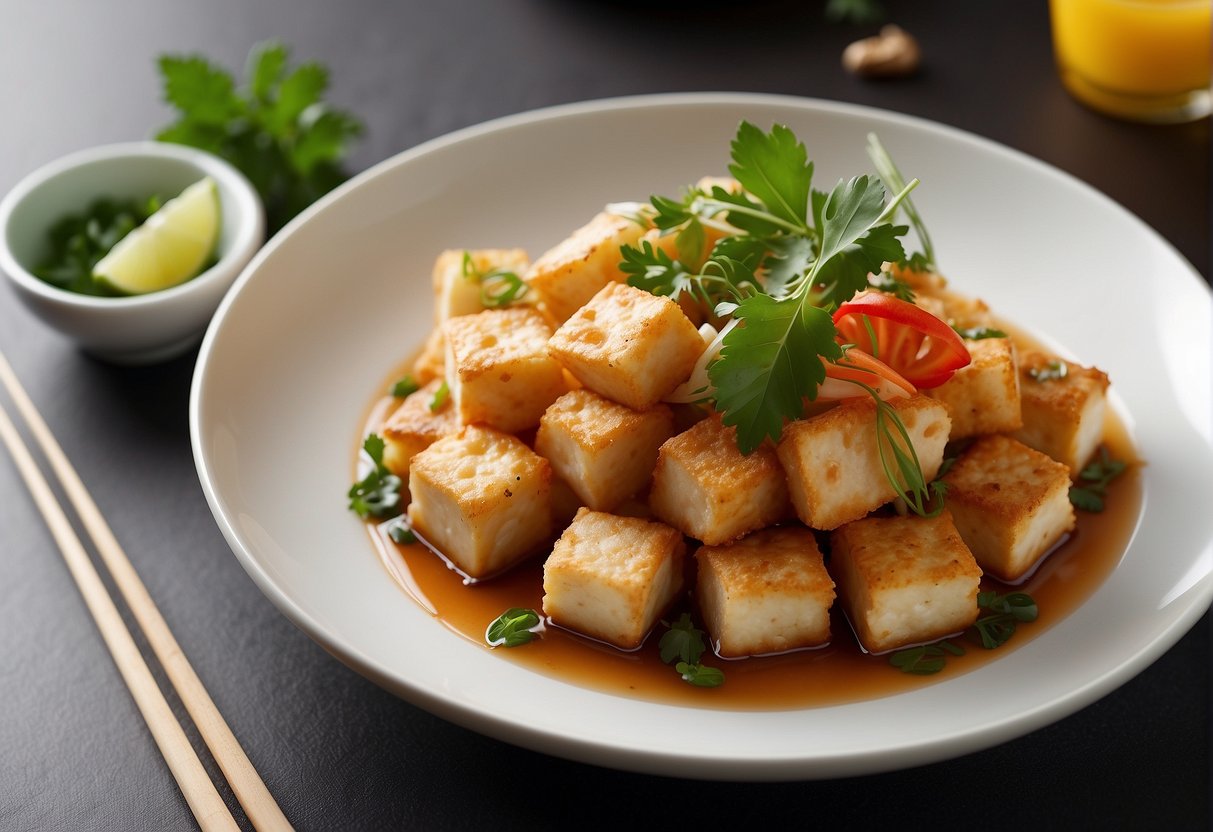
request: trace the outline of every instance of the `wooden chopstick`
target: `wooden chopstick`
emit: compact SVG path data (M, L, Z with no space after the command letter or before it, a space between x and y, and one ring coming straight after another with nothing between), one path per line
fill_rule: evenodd
M5 359L0 352L0 378L55 473L118 588L228 782L255 828L264 832L293 829L202 684L80 478ZM213 786L148 669L74 530L6 413L0 408L0 432L47 522L96 621L161 750L202 829L237 829L231 814Z

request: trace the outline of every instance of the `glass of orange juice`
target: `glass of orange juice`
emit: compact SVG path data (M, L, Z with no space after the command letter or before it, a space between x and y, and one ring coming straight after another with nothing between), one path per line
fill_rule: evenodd
M1135 120L1168 123L1188 121L1209 115L1213 98L1210 89L1213 0L1050 0L1054 48L1062 83L1075 98L1101 112Z

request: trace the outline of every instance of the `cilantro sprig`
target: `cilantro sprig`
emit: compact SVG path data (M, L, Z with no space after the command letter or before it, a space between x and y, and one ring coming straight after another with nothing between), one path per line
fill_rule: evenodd
M383 464L384 440L377 434L371 433L364 440L363 449L371 463L370 469L363 479L353 484L347 494L349 501L348 507L364 519L370 517L389 517L399 514L401 479L389 471Z
M717 687L724 683L724 673L720 669L703 665L699 660L706 649L703 631L693 626L689 613L682 613L678 620L668 625L668 629L659 642L659 653L662 661L667 664L674 663L675 669L686 683L700 687Z
M1085 467L1079 474L1079 484L1072 485L1069 490L1069 501L1078 509L1094 513L1102 512L1104 508L1104 499L1109 484L1126 470L1126 463L1112 458L1106 447L1100 446L1098 457Z
M94 277L93 270L97 264L117 243L159 209L160 197L154 196L146 200L124 200L102 199L92 202L84 212L63 217L52 226L48 234L50 255L34 271L35 275L46 282L68 291L87 295L110 296L118 293Z
M520 646L533 641L544 628L542 619L536 611L526 608L511 608L504 612L488 625L485 635L486 643L493 648L503 646L509 648Z
M350 113L330 107L322 100L329 83L328 69L311 61L290 68L288 48L270 41L254 47L248 58L245 85L238 87L231 73L200 56L163 55L158 59L165 100L179 112L177 120L158 131L156 139L205 149L228 160L248 177L264 201L269 233L273 233L306 207L348 178L341 165L350 142L362 133L362 123Z

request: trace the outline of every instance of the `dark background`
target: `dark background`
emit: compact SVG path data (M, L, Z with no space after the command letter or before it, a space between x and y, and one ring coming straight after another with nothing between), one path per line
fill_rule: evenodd
M852 827L1206 829L1210 821L1210 624L1208 616L1153 666L1116 692L1060 723L982 753L902 772L834 781L774 784L708 784L615 772L524 751L458 728L394 698L342 666L286 621L246 577L215 526L196 480L185 419L193 354L156 368L120 369L89 359L32 318L8 289L0 290L0 345L81 473L193 664L289 818L301 829L481 829L848 825ZM843 46L877 27L826 22L822 2L694 3L563 2L555 0L167 2L0 2L0 193L42 163L85 146L144 137L169 120L153 62L160 52L201 52L237 70L252 44L273 37L332 69L331 102L361 115L369 129L351 157L357 171L424 140L493 117L575 100L660 91L735 90L782 93L862 103L937 120L1003 142L1072 173L1124 204L1173 243L1207 279L1209 272L1209 122L1157 128L1114 121L1085 110L1067 97L1053 73L1046 4L1040 0L888 0L889 17L919 37L926 63L918 77L894 82L858 81L838 66ZM0 829L189 829L192 820L14 468L0 456Z

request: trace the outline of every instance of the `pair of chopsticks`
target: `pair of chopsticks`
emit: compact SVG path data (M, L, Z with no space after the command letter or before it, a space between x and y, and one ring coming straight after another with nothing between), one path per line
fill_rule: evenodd
M199 680L139 577L79 477L4 357L0 352L0 378L48 462L161 665L252 824L259 830L288 830L292 828ZM0 434L52 534L120 672L200 827L204 830L238 830L235 819L214 786L156 682L90 558L8 414L0 404Z

